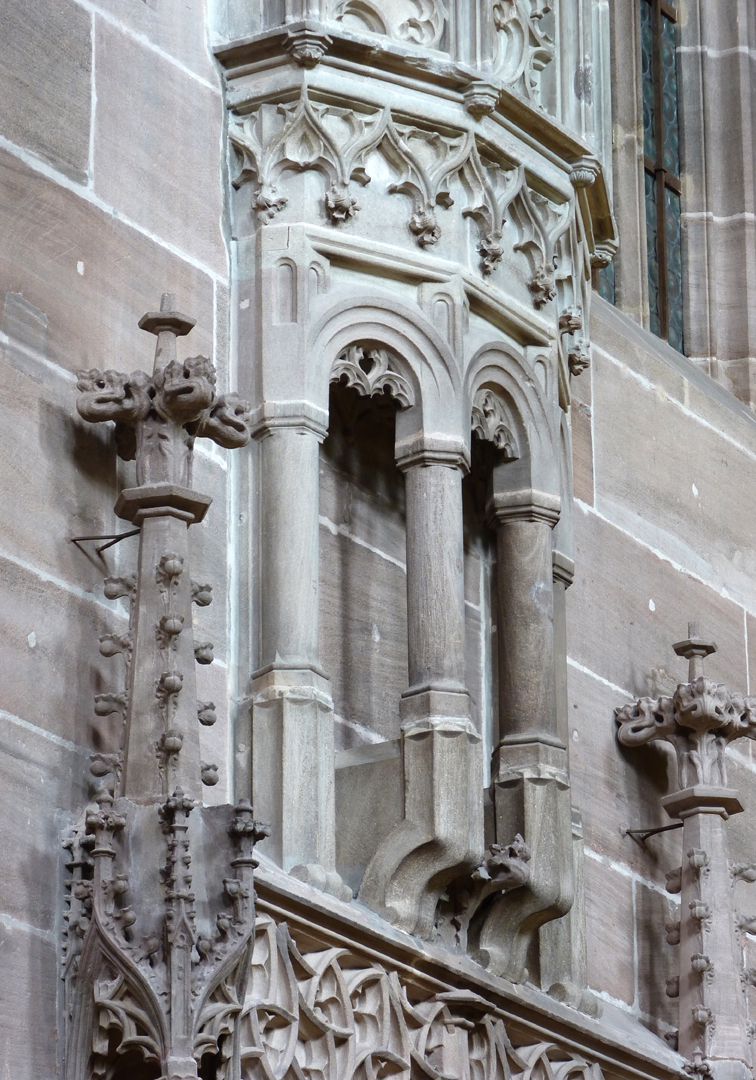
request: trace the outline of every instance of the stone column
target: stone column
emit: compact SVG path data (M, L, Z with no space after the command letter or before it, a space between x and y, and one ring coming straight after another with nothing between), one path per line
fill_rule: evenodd
M333 707L328 680L318 665L319 530L319 446L327 431L319 420L305 414L267 418L258 425L261 540L259 555L260 637L260 665L252 678L252 782L254 799L272 826L269 851L283 869L345 899L352 898L335 871L335 828Z
M544 496L541 504L531 500L528 492L528 501L519 502L505 497L493 496L492 511L496 532L497 556L497 628L499 671L499 740L496 754L500 755L503 746L540 741L547 745L559 743L556 733L556 693L554 651L554 605L552 571L552 529L559 518L559 500Z
M469 716L469 700L465 684L464 625L464 560L462 522L462 480L465 468L462 456L447 461L422 453L403 464L406 491L408 660L409 687L402 700L411 712L414 707L406 703L419 697L425 706L431 693L450 695L453 715Z
M480 933L480 959L495 971L518 981L526 976L525 962L529 944L541 925L569 911L572 901L571 815L566 747L559 733L556 694L554 608L552 569L552 529L559 518L559 498L527 490L492 496L490 511L497 537L497 632L499 663L499 708L498 743L492 756L496 841L504 846L519 832L531 850L529 883L494 905Z
M455 877L474 867L482 855L482 770L479 735L471 724L469 698L465 683L462 479L467 466L464 451L424 445L399 459L399 467L405 472L407 533L408 687L401 700L405 800L403 820L381 845L368 866L360 895L403 929L426 936L431 933L437 902L446 885Z
M730 871L726 822L731 815L744 811L737 792L731 788L696 785L662 799L669 816L683 821L680 904L679 983L676 989L680 1004L678 1039L678 1051L691 1062L707 1057L715 1068L715 1076L749 1079L750 1043L743 978L742 949L733 910L733 881Z

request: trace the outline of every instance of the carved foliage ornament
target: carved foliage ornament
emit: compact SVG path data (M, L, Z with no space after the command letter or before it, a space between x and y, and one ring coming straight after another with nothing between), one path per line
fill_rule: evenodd
M226 448L241 447L249 441L249 406L234 394L215 396L216 377L213 365L206 357L197 356L181 361L175 360L150 376L140 370L129 374L108 370L93 369L79 372L77 409L83 418L91 422L115 421L118 455L127 460L137 459L137 483L170 481L189 485L191 478L189 469L190 455L195 437L206 437Z
M516 231L513 248L525 252L531 263L531 292L538 307L555 297L554 271L557 260L557 243L574 214L574 201L557 203L529 188L523 167L494 162L471 131L439 132L397 122L388 110L350 110L312 101L305 88L298 102L281 106L263 105L247 115L230 119L230 137L240 159L234 186L254 181L253 207L262 224L269 222L288 202L279 185L285 171L315 170L325 177L324 209L331 224L340 225L351 220L360 208L349 187L353 180L363 187L371 182L366 165L371 152L379 152L398 178L388 185L388 193L405 195L412 202L408 228L420 247L433 247L441 237L437 208L453 207L452 182L458 178L469 200L461 212L476 223L482 274L492 275L504 255L503 228L508 217Z
M726 687L700 675L692 682L678 686L672 697L643 698L615 710L619 741L628 746L638 746L654 740L664 740L672 745L676 753L680 787L685 788L698 784L710 784L725 787L727 783L725 749L730 742L742 737L756 739L756 700L732 693Z

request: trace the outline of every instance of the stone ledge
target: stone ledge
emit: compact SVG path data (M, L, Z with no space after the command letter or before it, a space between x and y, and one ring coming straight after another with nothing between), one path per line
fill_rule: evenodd
M476 995L490 1005L491 1012L505 1020L508 1032L519 1043L549 1039L596 1062L614 1077L678 1080L684 1063L681 1057L650 1031L622 1010L602 1002L602 1018L594 1019L560 1003L531 986L512 983L489 974L468 957L447 952L432 944L422 944L410 935L391 926L359 902L342 903L301 882L297 882L262 858L256 875L257 911L307 931L309 937L323 937L326 947L347 947L354 952L363 952L372 964L384 964L388 969L410 970L416 975L442 984L438 989L452 988L458 993Z

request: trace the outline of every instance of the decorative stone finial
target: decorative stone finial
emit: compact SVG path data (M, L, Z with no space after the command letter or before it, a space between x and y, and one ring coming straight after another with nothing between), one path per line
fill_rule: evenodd
M219 782L218 766L200 760L200 729L216 723L214 704L196 700L195 665L213 663L213 644L192 639L192 604L205 608L212 600L212 586L190 579L189 527L205 515L211 499L190 487L194 438L204 435L224 447L243 446L249 439L249 407L234 395L216 396L216 371L208 357L176 358L176 338L190 333L195 321L177 311L174 296L165 293L158 311L145 314L138 325L156 336L153 374L93 370L79 373L78 413L91 422L115 421L117 451L126 459L136 458L137 486L121 491L115 512L138 525L139 535L138 573L105 580L105 596L129 600L129 632L100 637L100 654L122 661L126 686L95 697L95 713L100 720L115 716L122 740L116 752L92 754L90 770L99 786L95 805L89 805L67 846L71 854L63 972L66 1000L65 1080L107 1077L134 1067L130 1057L137 1046L141 1067L168 1080L197 1079L205 1054L215 1055L236 1076L240 1075L238 1017L244 998L254 923L254 842L266 835L246 800L233 809L227 838L219 832L218 808L201 808L202 786ZM212 922L199 931L192 880L201 878L200 896ZM232 874L217 885L224 859ZM154 892L161 863L162 898ZM130 876L134 881L135 905L129 903Z
M729 865L726 820L743 809L736 791L726 786L725 750L729 743L740 737L756 738L756 699L745 698L704 676L704 659L716 652L716 644L701 635L697 624L689 623L687 638L674 644L675 654L688 660L688 682L679 684L671 697L643 698L615 710L618 740L626 746L637 746L656 740L668 741L676 751L679 789L661 800L669 816L683 820L682 864L667 875L668 890L680 894L680 917L666 922L666 941L678 950L679 975L668 981L667 994L679 1000L679 1050L688 1061L687 1070L692 1077L710 1077L714 1080L750 1079L751 1045L743 989L747 975L742 968L742 946L738 937L752 921L734 908L733 885L738 880L749 881L748 866Z
M636 746L657 740L667 741L674 747L677 757L680 787L685 788L693 784L711 784L726 785L725 746L739 737L756 738L756 699L748 699L705 677L703 673L703 659L717 651L715 643L699 637L697 625L691 622L687 637L673 646L675 652L689 661L688 684L679 684L671 697L643 698L615 710L619 741L627 746Z
M124 657L127 685L120 691L98 695L95 710L99 716L122 714L125 743L109 763L100 754L93 766L101 777L112 776L112 786L120 793L139 800L164 798L179 785L193 798L201 799L201 786L218 782L217 768L200 764L199 727L214 722L214 711L196 701L194 663L211 664L214 657L212 643L192 640L192 603L204 606L212 602L211 586L191 582L187 526L203 519L211 500L191 487L194 439L205 436L225 448L243 447L249 440L250 407L234 394L216 395L216 369L208 357L196 356L181 360L177 356L177 338L189 334L196 321L178 311L174 295L164 292L158 311L149 311L139 321L140 328L156 336L153 373L91 369L79 373L77 410L86 421L115 423L117 452L126 460L135 459L137 485L120 492L115 512L140 527L139 575L131 579L107 579L106 596L128 596L132 613L129 635L108 635L99 642L102 655Z

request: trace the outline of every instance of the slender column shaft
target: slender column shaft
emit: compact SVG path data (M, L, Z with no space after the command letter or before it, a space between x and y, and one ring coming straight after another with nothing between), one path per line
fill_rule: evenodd
M557 736L554 650L555 646L551 524L549 521L507 517L497 522L497 625L499 676L499 740L538 735Z
M418 693L428 689L461 692L465 689L463 545L461 469L455 465L421 463L405 468L407 531L407 594L409 693Z
M727 789L697 788L664 799L668 809L683 816L683 855L681 879L680 970L679 995L679 1051L691 1061L698 1052L713 1062L741 1062L749 1060L750 1049L747 1031L746 1004L742 981L742 958L735 921L730 913L733 908L733 884L730 873L726 821L729 813L739 811L735 792ZM721 806L716 803L717 793L722 795ZM708 797L698 800L696 796L701 792Z
M333 709L328 681L319 668L319 444L326 431L298 416L266 425L259 433L261 504L260 599L261 615L259 665L252 682L252 783L256 809L273 824L267 851L287 870L343 898L352 897L335 872L335 829Z
M260 668L277 667L302 668L317 667L318 649L319 533L319 434L305 426L278 427L268 428L260 442L260 466L262 545L260 555L261 624L260 631Z
M133 656L138 660L131 665L122 793L135 801L148 800L179 786L191 798L201 799L199 732L197 713L194 644L192 629L192 598L188 543L188 525L202 516L210 501L192 492L183 492L183 508L172 506L170 493L161 494L165 505L142 505L141 492L153 490L137 488L125 492L135 506L120 515L141 525L137 601L134 624Z

